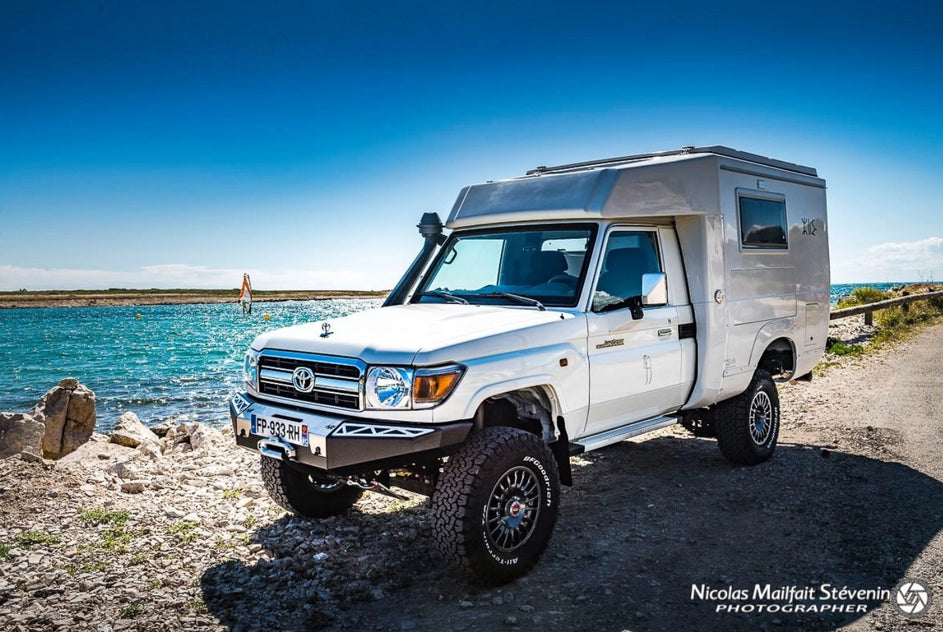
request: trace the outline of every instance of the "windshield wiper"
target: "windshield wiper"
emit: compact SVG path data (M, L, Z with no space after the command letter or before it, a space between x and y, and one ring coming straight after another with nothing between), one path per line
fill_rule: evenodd
M447 302L451 302L467 305L470 303L466 299L448 292L440 290L431 290L423 293L423 296L430 296L440 298Z
M537 307L541 311L546 311L546 307L541 302L536 299L521 295L505 292L492 292L488 293L471 295L472 297L493 298L507 298L518 303Z

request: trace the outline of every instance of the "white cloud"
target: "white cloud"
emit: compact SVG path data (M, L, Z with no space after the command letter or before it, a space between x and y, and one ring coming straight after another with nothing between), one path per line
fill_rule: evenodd
M0 291L25 289L34 290L65 289L150 288L237 288L241 285L243 272L249 272L254 288L269 290L306 289L390 289L397 279L375 279L358 272L343 270L316 270L296 269L272 271L263 269L249 270L218 268L185 264L159 264L124 271L93 269L35 268L0 265Z
M864 255L850 260L832 262L832 279L837 282L864 282L937 280L943 276L943 237L929 237L925 239L908 242L888 242L869 247Z

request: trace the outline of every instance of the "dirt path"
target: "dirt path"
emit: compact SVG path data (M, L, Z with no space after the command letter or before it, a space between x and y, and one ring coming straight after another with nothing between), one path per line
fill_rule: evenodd
M904 345L830 369L823 378L782 388L784 426L779 450L769 463L753 468L732 468L722 460L712 440L694 439L677 430L636 442L626 442L585 456L575 473L576 487L565 492L562 515L550 547L540 565L528 576L500 590L477 591L439 569L425 572L389 602L376 602L350 613L351 620L337 622L338 629L417 630L704 630L833 630L911 630L916 628L893 607L874 599L861 601L869 614L715 613L716 606L729 601L692 598L692 586L754 590L755 585L811 587L818 593L823 585L861 589L893 588L906 575L928 582L938 601L919 623L943 625L943 373L936 368L943 349L943 325L936 325ZM425 542L402 542L403 547L420 549Z
M894 439L894 449L904 462L939 480L943 480L943 368L943 328L936 326L899 348L872 358L868 358L841 371L834 371L815 383L815 391L836 399L844 396L847 405L830 406L828 418L815 417L815 428L828 432L828 426L851 429L853 437L867 431L868 426L880 428Z

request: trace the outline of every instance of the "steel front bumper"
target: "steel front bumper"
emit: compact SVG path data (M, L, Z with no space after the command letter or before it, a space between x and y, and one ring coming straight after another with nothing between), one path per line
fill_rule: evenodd
M339 473L368 471L374 469L384 469L412 462L423 456L447 455L464 442L473 425L471 421L432 425L414 425L365 420L269 404L246 393L239 393L230 398L229 409L237 444L242 447L260 452L273 458L280 458ZM262 419L287 422L295 428L302 427L307 445L297 438L293 440L254 433L262 425L258 423Z

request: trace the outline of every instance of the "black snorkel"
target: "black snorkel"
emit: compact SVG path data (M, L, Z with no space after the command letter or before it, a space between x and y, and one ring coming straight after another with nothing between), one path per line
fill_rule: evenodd
M417 226L421 236L425 239L422 249L398 283L391 292L383 304L383 307L402 304L405 302L410 290L435 253L437 247L441 245L447 239L443 233L443 225L437 213L433 212L423 213L420 223Z

